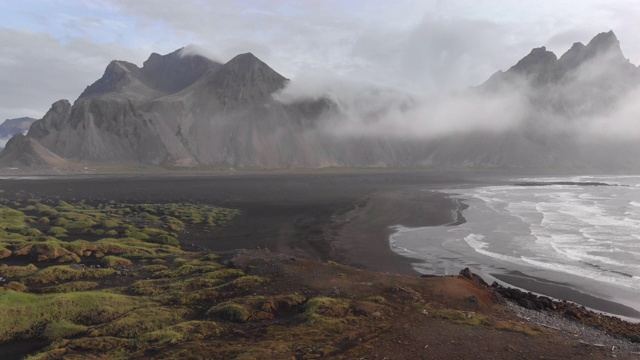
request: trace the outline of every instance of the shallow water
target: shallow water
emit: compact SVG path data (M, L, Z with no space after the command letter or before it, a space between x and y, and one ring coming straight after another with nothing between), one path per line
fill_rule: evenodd
M486 275L516 270L525 274L567 284L576 289L606 299L612 299L640 310L640 176L583 176L567 178L515 178L510 181L513 185L487 186L473 188L444 190L470 206L463 212L467 222L462 225L411 229L399 227L391 239L392 248L398 253L426 260L413 264L419 272L441 274L455 273L466 265ZM515 186L523 182L549 183L562 182L583 183L575 185ZM617 186L588 186L589 182L601 182Z

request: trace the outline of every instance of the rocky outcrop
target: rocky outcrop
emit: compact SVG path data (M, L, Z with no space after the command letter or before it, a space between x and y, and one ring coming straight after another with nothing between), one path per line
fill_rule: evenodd
M554 300L544 296L522 291L516 288L505 287L495 282L491 286L491 290L500 295L506 299L514 302L521 306L530 310L550 312L571 320L575 321L604 330L608 333L627 338L633 342L640 342L640 328L637 324L625 321L618 317L592 311L582 306L563 300Z

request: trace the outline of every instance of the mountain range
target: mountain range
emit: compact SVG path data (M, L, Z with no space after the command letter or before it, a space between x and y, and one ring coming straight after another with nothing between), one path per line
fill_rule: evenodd
M255 168L360 167L476 167L574 169L626 169L640 167L640 147L637 141L587 136L577 132L585 118L608 117L640 84L640 71L624 57L615 33L600 33L586 45L577 43L559 58L543 47L535 49L507 71L498 71L484 83L465 92L481 99L494 99L518 92L524 105L522 119L515 125L500 131L484 131L480 128L425 138L363 133L338 134L327 130L333 124L348 121L340 102L328 95L283 102L276 95L291 82L250 53L240 54L224 64L180 49L167 55L152 54L141 67L125 61L111 61L101 78L87 87L73 104L66 100L55 102L43 118L34 122L26 135L19 133L9 140L0 155L0 167L50 167L73 163L148 164L175 167ZM375 122L389 115L383 112L367 121ZM401 107L408 112L415 102L407 101Z

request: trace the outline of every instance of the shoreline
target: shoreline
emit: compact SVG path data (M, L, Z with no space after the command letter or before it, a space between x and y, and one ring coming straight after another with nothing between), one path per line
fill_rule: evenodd
M608 315L618 317L625 321L636 323L640 323L640 311L618 302L601 298L581 291L572 287L571 284L564 284L537 277L530 276L517 271L511 271L510 273L504 274L500 274L492 273L491 276L510 286L526 290L533 293L550 297L560 301L569 301L587 308L592 311L599 312Z
M631 323L640 323L640 310L625 304L622 300L608 299L589 293L572 283L563 283L544 278L525 274L511 267L500 264L499 266L503 271L498 273L495 268L480 272L492 280L496 280L503 285L516 288L539 295L549 297L561 301L568 301L587 308L592 311L616 317ZM450 258L436 245L428 258L411 250L395 246L393 235L410 229L394 228L388 240L390 247L396 249L395 254L400 254L410 260L415 271L421 274L447 275L442 270L430 272L427 265L431 265L435 261L447 264L438 267L447 269L460 267L460 261L455 262ZM422 227L455 226L463 225L467 221L462 212L470 207L463 199L451 198L459 204L454 212L455 217L451 223L436 225L426 225ZM476 258L464 258L464 254L456 254L462 257L458 259L471 262L480 261ZM481 264L486 267L492 263L492 259L487 257ZM440 193L450 197L451 194Z
M393 251L389 242L390 237L395 231L394 226L416 227L433 226L445 226L461 219L453 216L461 214L457 199L451 198L446 194L432 190L406 189L399 191L379 192L367 198L364 202L339 216L329 227L334 234L330 239L331 255L346 264L375 271L398 273L406 275L421 275L412 265L417 259L402 255Z
M403 173L399 174L302 175L236 176L146 178L131 177L119 178L88 178L33 180L0 180L0 185L5 195L18 194L93 202L107 200L135 202L172 202L176 201L209 203L239 209L242 213L226 227L211 233L190 234L189 244L215 251L263 248L293 256L307 257L323 261L332 260L370 270L416 276L422 274L411 264L422 260L401 255L391 249L390 242L391 226L400 224L407 227L450 226L463 224L466 220L463 212L469 205L438 190L449 186L492 183L501 179L466 180L455 174L437 173ZM465 266L458 266L455 274Z

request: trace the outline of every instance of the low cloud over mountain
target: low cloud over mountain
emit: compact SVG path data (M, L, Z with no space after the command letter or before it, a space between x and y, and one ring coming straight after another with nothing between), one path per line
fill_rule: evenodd
M537 48L508 70L499 71L479 86L455 92L424 93L310 75L290 81L250 53L238 55L224 64L208 59L193 48L179 50L167 55L152 54L142 67L123 61L113 61L107 67L102 78L86 88L73 105L64 99L55 103L44 118L34 123L26 136L22 135L11 141L0 155L0 164L4 166L44 165L62 161L93 163L139 163L175 166L211 166L220 168L364 167L376 166L393 167L484 167L574 169L626 169L640 166L637 130L640 111L634 100L640 95L640 71L625 58L613 32L599 34L586 45L577 43L559 58L544 47Z

